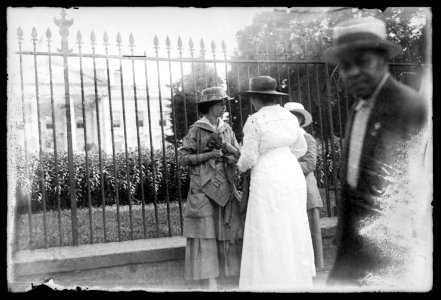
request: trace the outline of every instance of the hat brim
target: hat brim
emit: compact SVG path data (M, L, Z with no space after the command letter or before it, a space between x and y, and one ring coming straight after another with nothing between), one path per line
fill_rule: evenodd
M351 43L336 46L332 46L326 49L323 54L323 59L328 62L337 64L339 56L349 51L357 49L379 49L384 50L388 53L388 58L390 59L400 54L402 50L401 46L398 45L388 40L379 40L375 42L369 41L358 41Z
M228 97L224 97L226 98L218 99L213 99L207 100L196 102L196 104L206 103L211 102L220 101L224 101L222 100L228 101L236 99L237 98Z
M264 91L264 90L262 91L248 91L240 92L239 95L243 96L255 94L266 94L273 95L288 96L289 94L279 92L272 90Z
M304 122L301 127L305 127L311 124L312 122L312 118L311 114L307 111L302 109L293 109L288 111L292 112L290 113L297 112L303 115L304 117Z

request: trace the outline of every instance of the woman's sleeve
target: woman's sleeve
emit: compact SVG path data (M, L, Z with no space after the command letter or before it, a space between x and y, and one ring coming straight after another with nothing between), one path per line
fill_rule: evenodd
M312 172L316 169L317 157L317 150L315 138L308 134L305 137L305 138L307 142L307 150L306 154L299 158L298 160L304 174L308 174Z
M256 162L259 155L258 152L260 136L261 132L258 124L257 125L257 121L254 116L249 116L244 126L244 135L243 144L240 150L241 155L237 164L239 171L244 172L249 169L253 167Z
M196 133L198 129L194 127L191 127L187 135L183 139L183 145L178 150L178 160L180 164L184 166L201 164L203 162L210 159L210 153L203 153L197 154L197 142Z
M298 159L307 153L307 143L303 134L302 129L301 131L299 126L299 128L295 130L296 138L293 144L290 145L291 152L294 154L297 159Z

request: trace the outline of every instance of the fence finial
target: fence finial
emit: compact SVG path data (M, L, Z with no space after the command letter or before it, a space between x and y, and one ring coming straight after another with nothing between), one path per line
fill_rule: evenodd
M63 7L61 14L61 19L56 19L54 16L54 21L56 25L60 28L59 32L62 38L61 43L61 49L56 49L60 52L65 53L73 51L71 50L73 49L69 49L67 36L69 35L69 31L68 29L73 23L73 19L68 20L64 17L66 17L66 13Z
M49 28L48 28L46 32L46 36L48 40L51 40L51 32Z
M80 31L78 29L77 34L77 42L80 43L82 42L82 35Z
M90 38L92 45L94 45L96 41L96 37L94 31L92 30L90 37Z

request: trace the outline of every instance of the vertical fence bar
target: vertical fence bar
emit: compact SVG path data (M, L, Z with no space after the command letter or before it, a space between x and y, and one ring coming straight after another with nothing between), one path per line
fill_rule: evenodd
M238 87L239 106L240 112L240 116L241 132L243 132L243 118L242 103L242 99L240 94L241 90L240 81L240 77L238 64L236 64L237 81Z
M113 115L112 98L110 78L109 60L108 53L108 45L109 45L108 41L109 39L107 34L105 31L103 38L105 48L106 56L106 65L107 85L109 105L110 121L111 136L112 144L112 155L114 171L115 185L115 193L116 211L117 227L118 237L118 241L121 241L120 218L119 195L119 190L118 177L117 166L115 146L115 136L113 126Z
M134 39L132 34L130 34L129 41L129 46L131 49L132 60L131 58L132 66L133 88L134 92L135 112L137 137L138 159L138 164L140 175L141 200L142 214L142 219L144 235L144 238L147 238L146 224L145 215L145 207L144 184L144 180L142 164L141 147L140 141L139 124L138 113L137 92L136 83L135 68L133 56L134 54L133 47L134 49Z
M103 162L102 151L101 138L100 115L99 104L99 100L97 86L96 66L95 53L95 44L96 38L94 33L92 30L90 38L93 54L93 63L94 85L95 106L96 112L97 129L98 143L99 167L100 177L100 185L101 197L103 209L103 226L105 232L106 228L105 199L104 181L103 166ZM107 237L104 233L104 240L107 241Z
M259 60L258 62L259 58L259 53L257 43L257 38L255 41L255 54L256 52L255 56L257 69L257 76L260 76L260 71Z
M247 76L248 76L247 80L248 78L247 82L249 82L251 77L250 74L250 67L248 62L247 65ZM249 99L248 103L249 101L249 109L250 115L253 114L253 107L251 102Z
M216 60L215 62L216 58L215 56L216 48L214 41L212 41L211 46L213 57L214 63L213 61L214 69L215 75L214 73L215 86L219 85L218 84L217 79L217 75Z
M203 39L201 39L200 46L200 51L202 59L205 60L205 45ZM205 84L205 88L207 88L208 87L207 82L206 72L205 65L205 61L202 62L203 69L203 73Z
M68 29L73 23L73 19L69 20L65 18L66 14L64 8L61 13L62 20L54 19L55 24L60 27L61 43L61 49L57 50L63 54L64 71L65 103L66 114L67 128L68 159L70 189L71 211L72 231L73 241L73 245L78 245L77 208L75 179L73 155L72 119L75 120L71 106L69 86L68 53L72 51L68 48L68 41L67 37L69 33Z
M195 102L197 102L197 97L196 84L196 80L194 70L193 54L194 50L193 46L193 42L190 37L190 39L188 43L189 48L190 46L191 64L191 73L193 82L193 86L194 96ZM199 112L198 107L199 106L195 105L196 109L196 119L200 118L199 117Z
M288 60L288 54L286 48L284 48L284 54L286 63L287 73L288 85L289 97L289 101L292 101L292 93L291 89L290 74L290 70Z
M33 58L34 56L34 65L35 87L35 95L37 103L37 118L38 130L39 150L39 154L40 178L42 198L43 210L43 219L44 239L44 243L46 249L47 247L47 237L46 214L46 190L44 182L44 177L45 171L44 173L43 149L41 133L41 124L40 115L41 117L40 109L39 88L38 75L37 60L36 49L37 33L34 26L32 33L32 37L34 53Z
M130 176L130 172L128 156L127 133L127 128L125 108L124 88L123 73L122 65L121 52L122 40L119 32L117 35L117 44L119 55L120 78L121 90L122 107L123 119L124 130L125 144L125 153L126 169L127 189L129 208L130 235L130 239L133 240L133 227L132 210L131 187Z
M297 63L296 68L297 79L298 87L298 95L299 99L298 102L301 103L302 103L301 86L300 77L299 72L300 74L300 64Z
M152 131L151 118L150 99L149 90L148 78L147 59L144 60L144 65L146 85L146 89L147 107L148 111L149 133L150 151L151 157L152 185L154 205L155 220L156 230L156 237L160 236L159 235L159 231L158 208L157 204L156 181L156 167L154 150L153 143ZM146 57L146 52L144 52L144 57Z
M339 185L337 177L337 171L335 167L336 158L335 157L334 133L333 122L332 112L331 97L331 90L329 74L328 65L326 62L325 64L326 86L327 98L328 114L330 126L331 142L331 151L333 166L333 171L332 173L334 181L335 195L336 203L338 203L339 199Z
M167 215L169 235L171 237L171 223L170 216L169 197L168 174L166 160L166 151L164 134L163 117L162 99L161 92L160 70L159 63L158 48L159 42L156 34L154 40L154 45L156 56L156 61L158 80L158 91L160 110L161 130L162 144L163 152L162 159L163 157L164 179L166 187L166 195Z
M178 46L179 56L181 60L180 63L181 83L183 97L184 103L184 110L185 128L185 132L189 131L188 130L188 125L187 106L186 96L185 92L184 79L183 65L182 58L182 41L180 37L178 37Z
M277 75L278 83L281 84L281 80L280 69L279 63L276 63L277 71ZM282 107L283 106L283 102L282 97L279 97L279 103ZM277 53L277 49L276 47L276 52L275 56L276 60L279 60L279 53Z
M230 85L228 72L227 61L226 49L226 45L224 41L222 41L222 48L224 55L225 64L226 83L227 91L227 95L231 97L230 92ZM233 119L231 107L231 101L227 101L228 103L228 110L230 119L231 127L233 124ZM241 112L241 108L240 106L240 110ZM241 104L241 102L238 103ZM241 117L242 119L242 116Z
M268 45L266 39L264 39L265 53L266 59L266 63L268 76L271 76L269 64L269 60ZM280 84L280 81L277 82Z
M58 175L59 170L58 169L58 158L56 140L56 129L55 110L53 89L52 62L51 56L52 56L50 44L51 44L51 32L48 27L46 34L48 45L49 80L50 86L51 105L52 111L52 122L53 126L52 128L53 134L54 150L55 174L57 174L55 177L55 187L56 185L55 192L56 190L57 208L58 226L59 232L59 245L62 246L62 235L61 216L61 212L60 193Z
M327 213L328 217L331 217L330 203L329 186L328 179L327 160L324 147L324 141L325 141L323 133L323 125L324 123L322 119L321 102L320 92L320 88L318 72L318 67L316 64L315 69L316 85L318 100L319 115L320 127L321 138L322 148L322 156L323 166L325 174L324 179L325 177L325 187L326 201Z
M337 103L338 114L339 124L339 128L340 140L339 138L340 149L344 148L343 147L342 138L343 134L342 129L342 121L340 105L340 97L339 90L340 92L339 85L339 81L338 79L336 83L334 78L333 80L335 84ZM339 78L340 80L340 77Z
M82 37L80 32L78 30L77 37L77 42L79 51L80 73L80 86L81 90L82 112L83 123L84 145L85 157L86 175L88 202L89 213L90 233L89 231L90 239L90 243L93 244L93 229L92 210L91 200L90 177L89 162L88 153L88 149L87 144L88 146L87 131L87 125L85 111L85 101L84 88L83 75L82 54L81 47L82 41Z
M194 47L193 42L191 38L190 37L189 44L190 51L191 57L192 79L194 92L195 102L197 102L197 91L195 75L194 64L193 60L194 56L193 57ZM196 104L195 106L197 119L199 116L199 114L198 109Z
M28 219L29 231L29 248L32 249L33 236L32 215L32 206L31 208L32 195L31 191L32 187L32 182L30 176L29 164L28 143L26 124L26 120L25 111L26 109L24 97L24 90L23 67L22 47L23 33L21 27L18 27L17 32L19 48L20 76L21 99L22 109L23 134L24 141L24 145L25 167L24 165L26 179L27 179L28 188L25 192L28 201L27 206Z
M173 128L175 139L174 137L174 142L175 150L174 148L175 156L176 175L177 187L178 187L177 191L179 210L181 229L181 236L183 233L183 224L182 205L182 201L181 197L182 197L181 189L180 176L178 156L177 135L176 120L176 112L175 101L173 93L173 88L172 73L170 57L170 41L167 35L166 44L167 52L168 56L169 78L171 98L172 104L173 117L174 121L173 124Z
M308 94L307 92L308 106L308 111L312 116L312 108L311 97L309 72L309 65L307 64L305 64L306 73L307 83L307 88ZM313 135L314 131L313 130L313 125L312 123L308 130L311 135Z

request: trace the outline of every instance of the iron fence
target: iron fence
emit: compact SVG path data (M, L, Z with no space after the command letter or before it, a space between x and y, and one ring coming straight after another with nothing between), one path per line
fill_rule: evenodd
M12 100L21 102L21 116L14 116L23 139L17 142L18 156L23 158L19 169L17 195L21 196L23 212L17 216L17 229L22 245L17 248L34 248L72 245L164 236L181 235L183 228L183 203L186 197L188 182L186 170L178 165L177 149L188 128L198 117L195 101L201 90L210 86L223 84L235 100L228 103L229 121L239 140L242 141L242 129L248 115L254 113L251 104L240 97L239 93L247 89L249 79L254 76L269 75L277 79L281 90L289 94L280 104L298 100L312 115L315 122L307 129L318 141L318 166L316 173L325 204L323 214L329 216L336 215L332 210L338 200L338 172L345 122L354 99L349 95L333 67L321 61L304 61L290 60L286 50L279 53L258 52L248 59L228 59L226 46L223 42L221 51L217 51L215 43L211 43L212 58L207 58L205 44L201 39L198 57L192 39L188 44L189 56L184 57L182 40L178 38L175 58L171 55L173 48L169 37L165 42L165 55L160 55L161 45L156 35L153 42L154 54L135 53L135 38L130 34L127 53L120 33L116 38L116 54L109 54L110 39L105 32L101 44L105 53L97 53L97 39L93 31L90 36L88 53L84 51L82 33L76 35L77 50L70 49L68 41L69 28L73 23L62 10L61 19L55 19L61 38L61 47L53 52L51 30L46 31L47 51L37 51L38 35L34 27L31 33L32 51L23 51L22 46L24 35L21 28L17 29L18 45L17 57L19 69L15 86L19 91L20 97ZM418 71L418 64L395 64L391 66L393 75L411 69ZM215 57L220 52L223 58Z

